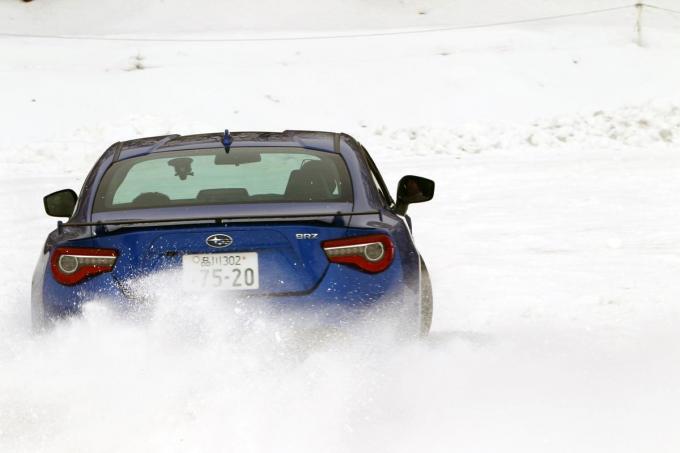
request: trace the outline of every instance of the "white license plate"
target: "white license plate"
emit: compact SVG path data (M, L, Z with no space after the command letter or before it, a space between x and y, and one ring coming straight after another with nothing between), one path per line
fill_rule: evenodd
M259 288L259 277L258 254L253 252L247 253L225 253L203 254L187 254L182 257L182 281L184 289L192 291L201 290L250 290Z

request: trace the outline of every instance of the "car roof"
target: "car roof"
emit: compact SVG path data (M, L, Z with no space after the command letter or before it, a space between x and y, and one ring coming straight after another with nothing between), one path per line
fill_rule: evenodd
M233 140L232 147L299 147L329 152L339 152L338 141L340 134L331 132L315 131L288 130L281 132L231 132L230 134ZM120 142L116 146L115 155L113 161L121 160L159 152L191 149L212 148L222 146L224 133L208 133L183 136L176 134L142 138Z

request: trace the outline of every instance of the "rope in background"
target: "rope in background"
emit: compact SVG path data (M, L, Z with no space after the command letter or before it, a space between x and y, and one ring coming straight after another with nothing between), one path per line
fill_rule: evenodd
M282 37L255 37L233 38L167 38L90 36L68 35L51 35L20 33L12 33L0 32L0 37L13 38L48 39L67 40L100 41L137 42L246 42L271 41L292 41L315 40L343 39L421 34L461 30L479 29L511 25L533 23L580 16L594 15L633 8L646 7L668 12L672 14L680 14L680 11L644 3L636 3L637 4L557 15L482 24L476 24L457 26L449 26L410 30L400 30L380 32L371 32L351 34L321 35Z
M680 15L680 10L676 10L668 8L644 3L640 3L639 5L653 9L655 9L667 12L672 14L676 14Z

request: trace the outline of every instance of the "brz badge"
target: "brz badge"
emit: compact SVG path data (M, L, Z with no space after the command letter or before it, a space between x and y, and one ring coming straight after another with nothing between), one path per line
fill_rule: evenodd
M223 248L228 246L233 243L233 239L229 236L225 234L214 234L205 239L208 246L216 248Z
M316 239L318 238L318 234L314 233L298 233L294 236L296 236L296 239L300 240L309 239Z

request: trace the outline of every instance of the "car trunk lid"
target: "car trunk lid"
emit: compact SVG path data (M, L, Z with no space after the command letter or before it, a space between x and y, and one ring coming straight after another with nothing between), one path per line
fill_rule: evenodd
M230 267L229 258L237 256L251 261L239 264L242 270L253 269L252 261L256 260L257 285L235 286L231 284L217 285L218 289L243 289L252 294L278 295L310 292L315 288L325 273L329 263L321 246L322 241L344 236L347 228L343 225L326 224L319 222L272 224L263 223L253 224L174 226L176 227L123 229L107 237L108 242L115 242L121 253L114 271L114 277L121 282L137 277L167 270L177 270L184 274L191 271L191 266L201 268L201 260L211 259L213 264L204 266L206 270L223 267L223 271L217 271L203 277L213 279L230 274L230 278L242 278L234 268L233 258ZM205 290L207 286L200 282L188 283L184 277L183 286L185 290ZM221 256L222 265L216 264L215 259L219 261Z

